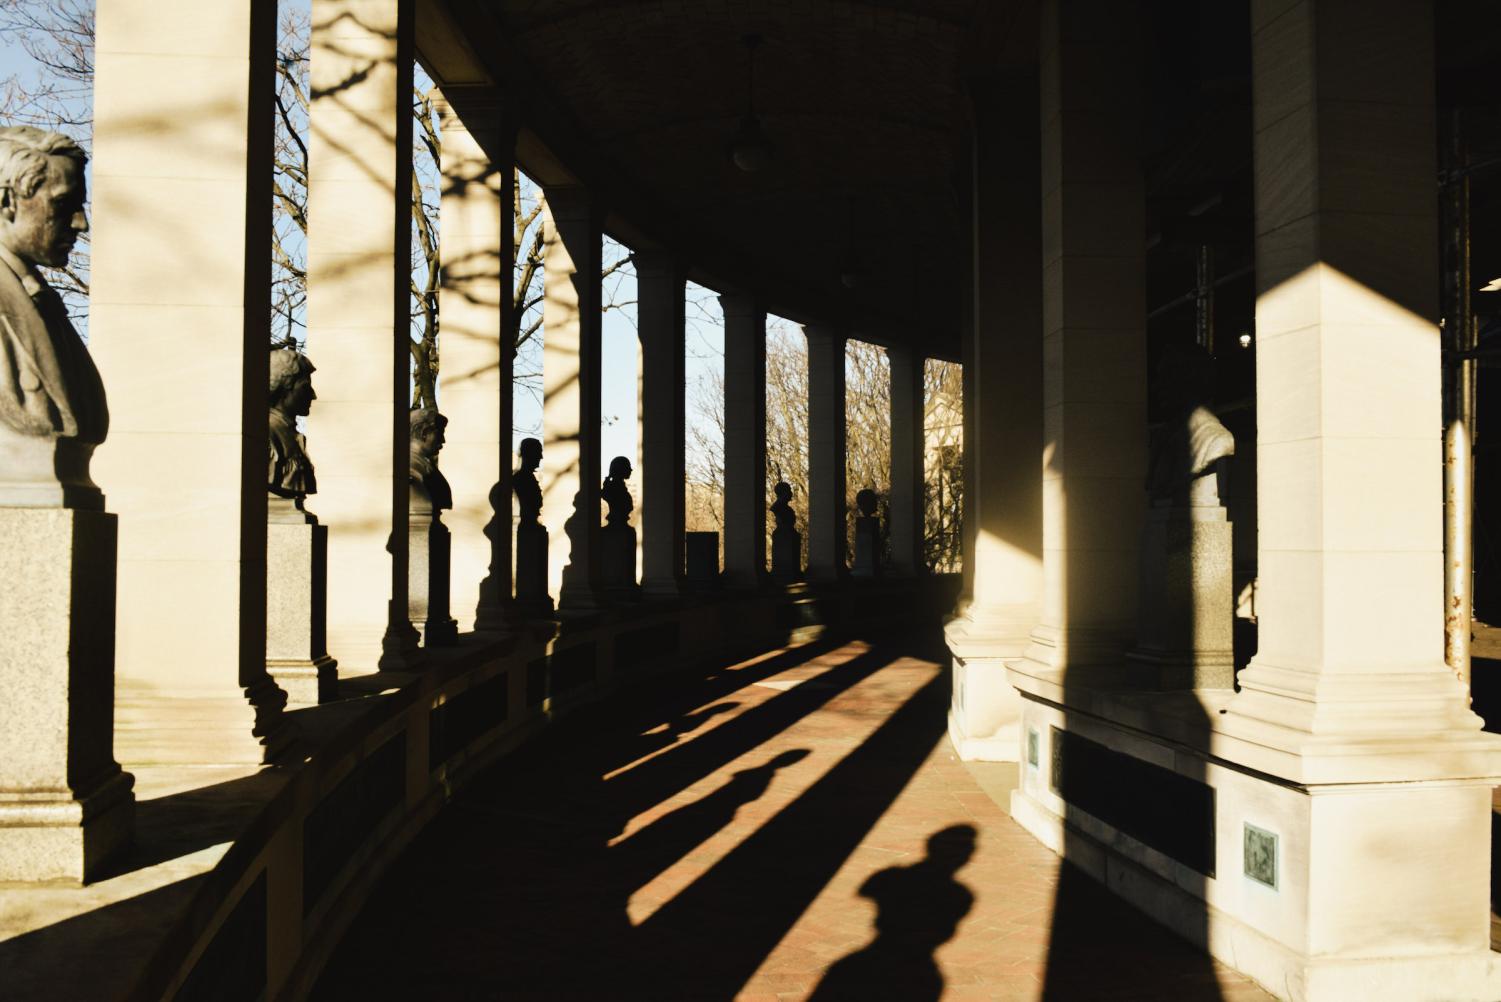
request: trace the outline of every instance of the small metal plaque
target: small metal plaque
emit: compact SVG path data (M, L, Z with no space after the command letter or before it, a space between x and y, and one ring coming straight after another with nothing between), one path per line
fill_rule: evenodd
M1244 827L1244 871L1246 876L1275 890L1278 886L1278 835L1245 822Z
M1040 739L1038 731L1034 729L1029 729L1027 733L1027 761L1030 766L1035 768L1039 765L1040 757Z

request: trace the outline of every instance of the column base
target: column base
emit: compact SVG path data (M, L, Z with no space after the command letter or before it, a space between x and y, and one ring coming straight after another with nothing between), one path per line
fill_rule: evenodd
M983 621L970 617L955 618L945 628L945 639L951 654L952 699L948 717L949 739L961 759L973 761L1019 761L1021 697L1007 677L1006 663L1024 655L1028 642L1026 627L1021 625L1022 616L1007 616L1002 613L994 616L989 629ZM1026 618L1027 627L1034 620Z
M0 881L85 883L95 878L103 866L131 843L134 827L135 800L132 791L135 779L128 773L118 771L87 795L75 797L67 794L13 792L0 793Z
M650 601L671 601L681 597L682 591L676 578L667 578L648 578L643 580L640 586L641 596Z
M1190 735L1143 730L1154 720L1150 705L1187 721L1180 693L1121 696L1144 712L1121 724L1089 712L1026 699L1022 722L1025 752L1020 786L1012 795L1011 816L1039 840L1152 917L1283 998L1303 1002L1501 999L1501 967L1489 949L1490 776L1361 784L1289 784L1226 759L1217 728L1224 718L1206 704Z
M420 635L403 613L398 615L394 601L388 601L389 619L382 641L382 648L377 667L382 671L413 672L422 668L422 657L419 644Z
M286 694L288 706L301 706L318 705L335 701L337 697L338 674L336 661L325 655L314 660L267 660L267 671L273 681Z

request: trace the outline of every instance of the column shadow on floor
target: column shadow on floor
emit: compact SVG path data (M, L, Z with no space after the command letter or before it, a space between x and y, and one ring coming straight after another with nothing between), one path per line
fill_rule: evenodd
M607 780L603 777L640 756L642 724L668 722L668 734L692 726L706 695L714 700L791 665L784 656L681 691L671 704L614 706L585 720L567 720L462 794L393 867L335 954L313 997L391 997L408 993L421 997L729 999L737 994L899 795L943 735L947 680L939 674L880 724L869 737L746 839L701 871L692 866L692 853L775 783L778 771L806 756L804 749L786 749L733 776L715 791L617 839L627 823L779 734L907 651L877 643L848 661L820 672L817 686L795 686ZM637 925L626 910L633 893L685 859L686 885Z

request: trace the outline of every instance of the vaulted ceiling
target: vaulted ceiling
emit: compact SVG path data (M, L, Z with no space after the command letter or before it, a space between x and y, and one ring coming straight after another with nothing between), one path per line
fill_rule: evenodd
M521 106L526 129L517 153L523 167L547 182L578 180L600 195L610 213L608 228L629 245L661 244L683 252L696 278L712 286L746 288L764 295L769 309L797 320L841 324L853 335L883 342L913 340L931 354L956 358L969 263L967 78L1029 58L1036 42L1035 4L1010 0L757 0L746 2L633 0L494 0L484 3L432 2L419 8L418 50L440 83L464 84L479 71ZM747 174L733 165L727 151L747 108L747 90L775 154L765 170ZM747 87L747 34L759 35L752 88Z

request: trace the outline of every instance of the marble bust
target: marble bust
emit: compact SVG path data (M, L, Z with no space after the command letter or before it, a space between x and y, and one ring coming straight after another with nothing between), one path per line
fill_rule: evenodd
M453 504L451 487L438 466L438 455L445 443L445 431L448 419L433 408L417 408L410 411L410 452L409 481L414 501L428 505L432 511L451 509Z
M84 152L70 137L27 126L0 127L0 504L102 508L102 498L88 474L93 448L104 441L108 430L108 410L102 381L57 292L43 279L39 267L65 267L80 233L87 232Z
M630 515L635 505L626 484L633 471L629 458L618 456L611 460L608 474L603 483L600 495L608 506L606 524L611 527L628 525Z
M308 357L290 346L271 349L269 364L269 380L268 491L275 496L299 500L317 491L313 466L307 455L305 437L297 431L296 418L307 416L316 394L310 381L315 368Z
M513 476L513 491L517 500L520 526L538 526L542 503L542 492L536 476L543 454L542 442L535 438L526 438L519 444L519 455L522 463Z
M1194 507L1220 504L1215 474L1218 461L1235 453L1234 437L1210 409L1213 360L1206 350L1195 344L1168 347L1157 366L1161 391L1168 404L1168 419L1152 437L1146 488L1154 505L1187 504Z

